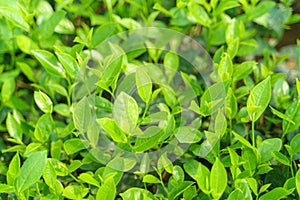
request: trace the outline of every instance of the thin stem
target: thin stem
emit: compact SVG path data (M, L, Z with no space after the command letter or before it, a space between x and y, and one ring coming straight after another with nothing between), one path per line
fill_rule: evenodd
M255 132L254 127L255 123L252 119L252 125L251 123L252 127L251 125L252 133L252 146L255 147Z

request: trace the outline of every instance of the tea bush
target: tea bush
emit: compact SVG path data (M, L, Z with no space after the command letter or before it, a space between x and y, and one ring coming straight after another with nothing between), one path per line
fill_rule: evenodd
M107 0L101 1L85 0L6 0L0 2L0 135L1 160L0 167L0 190L2 199L122 199L126 200L137 199L247 199L273 200L280 199L300 199L300 162L300 83L298 79L300 66L300 43L279 49L276 46L290 25L300 21L300 16L292 11L293 0L272 1L268 0L179 0L175 1L145 0Z

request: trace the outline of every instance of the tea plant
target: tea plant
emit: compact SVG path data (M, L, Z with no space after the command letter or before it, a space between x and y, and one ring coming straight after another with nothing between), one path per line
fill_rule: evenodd
M300 66L300 42L291 47L294 55L279 53L276 45L289 25L300 21L300 15L292 13L293 0L270 1L266 0L214 0L210 1L196 0L161 1L157 0L85 1L8 0L0 2L0 135L1 160L0 167L0 190L2 199L187 199L261 199L300 199L300 172L299 168L300 146L300 83L298 79Z

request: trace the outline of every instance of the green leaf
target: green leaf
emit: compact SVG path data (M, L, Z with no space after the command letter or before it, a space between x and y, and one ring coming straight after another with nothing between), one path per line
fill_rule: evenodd
M78 138L74 138L70 139L64 142L64 148L65 150L68 155L73 154L79 151L87 148L87 143L84 141Z
M8 20L13 23L14 26L19 27L27 31L29 30L29 25L22 16L21 13L17 7L18 6L11 6L1 5L0 8L0 15L5 17ZM13 2L11 3L15 3L17 2Z
M152 82L150 76L147 74L145 69L143 68L137 68L136 71L136 85L138 92L139 95L144 102L148 104L152 94Z
M11 186L14 186L15 181L18 176L19 176L20 172L20 160L19 155L17 152L10 162L6 176L7 184Z
M31 54L31 51L34 50L38 49L38 47L36 43L30 38L24 35L18 35L17 38L17 44L21 51L22 51L27 54Z
M199 187L204 193L209 194L210 190L209 188L210 186L210 172L208 168L195 160L191 160L184 164L184 169L188 175L192 177L197 183Z
M15 90L16 86L15 80L13 79L8 79L6 80L5 80L2 86L1 92L2 102L7 102L13 94Z
M90 126L90 125L92 122L92 112L91 105L93 105L93 99L90 97L83 97L79 102L74 105L73 112L73 118L74 124L76 129L83 133L84 132L86 132Z
M208 15L204 8L198 4L193 2L190 2L188 5L188 16L189 20L190 20L195 23L198 23L204 26L209 26L211 24L211 20Z
M143 177L143 182L146 183L161 183L161 181L156 177L150 174L148 174Z
M11 137L15 139L19 142L22 142L22 136L23 132L21 126L14 117L14 116L11 115L11 113L8 113L6 121L6 127L8 132Z
M195 143L200 141L202 137L201 132L196 129L192 127L186 126L182 126L178 128L173 132L175 132L175 136L180 143Z
M232 191L228 197L228 200L232 200L243 199L244 197L244 195L242 191L240 190L242 189L237 188L233 191Z
M124 132L129 134L133 132L134 131L138 121L139 115L139 111L138 106L136 102L132 97L127 94L123 92L121 92L117 97L113 106L113 118L119 126Z
M250 94L247 101L247 109L249 116L252 121L256 121L262 114L268 105L270 101L271 97L271 84L270 77L267 77L266 79L262 81L253 88L250 92Z
M263 184L259 190L259 194L260 194L267 190L271 185L272 184L265 184L264 186Z
M65 11L61 10L60 10L53 13L52 14L50 18L44 21L43 22L40 28L39 35L44 38L48 38L52 36L56 27L63 18L65 17L66 13Z
M210 187L212 191L212 196L217 199L219 199L222 195L227 185L227 174L225 169L221 161L217 158L212 167L210 177ZM220 178L221 177L223 178Z
M233 133L237 140L243 144L245 146L249 148L254 149L254 148L250 143L250 142L235 132L233 130Z
M122 68L123 64L123 56L120 56L111 61L105 68L100 80L98 83L99 86L104 88L112 85L115 79L119 77L118 76Z
M65 78L66 76L65 70L64 69L61 64L57 61L56 57L51 53L45 50L31 50L32 53L45 69L49 74L56 76Z
M226 115L229 119L233 119L237 113L238 109L237 100L236 95L235 97L234 93L231 88L229 88L227 94L226 99L225 103L226 101Z
M104 131L108 133L112 139L116 142L122 143L126 143L127 142L127 138L125 133L121 130L114 120L113 120L109 118L99 118L101 119L97 119L97 121L99 124L104 130Z
M300 135L299 133L293 137L290 143L290 147L291 145L293 155L296 155L300 150Z
M287 116L284 114L278 111L274 108L270 106L269 106L271 109L272 113L278 117L287 121L293 124L295 124L295 122Z
M169 200L170 199L174 199L180 195L182 193L188 189L194 182L190 181L186 181L182 182L171 190L168 195Z
M275 151L279 151L281 149L282 145L282 141L278 138L270 138L272 139L267 139L262 142L258 148L258 152L260 156L260 159L261 163L265 162L271 159L272 157L272 152Z
M297 129L300 125L300 102L299 100L291 103L285 113L286 116L294 122L294 124L289 121L285 120L284 119L282 123L283 135L285 135Z
M52 122L52 118L50 114L48 113L43 115L38 119L34 132L34 136L38 141L42 143L46 142L49 138L53 130Z
M258 185L256 179L252 178L247 178L247 182L253 192L257 197L258 194Z
M232 76L233 72L233 65L230 57L227 53L223 53L222 57L221 58L220 62L218 66L218 73L222 81L225 81L223 82L230 80Z
M217 6L213 13L214 15L218 15L229 9L234 8L240 6L240 4L235 0L228 0L224 1L220 1L220 2Z
M265 194L260 197L259 200L271 200L269 199L275 200L279 200L288 196L292 191L289 191L281 187L278 187Z
M165 169L168 173L172 174L173 172L173 165L172 163L167 156L166 152L165 154L161 155L159 159L157 164L157 168L158 170L162 170Z
M177 71L179 66L179 59L177 55L175 53L171 52L167 52L164 58L163 64L166 68L166 73L168 76L169 80L171 80Z
M145 130L143 134L139 135L138 136L135 142L135 144L133 148L135 152L143 152L152 148L158 145L160 141L160 140L164 133L163 129L160 128L155 126L151 126Z
M43 174L43 178L45 182L48 186L53 188L56 183L56 178L57 178L54 167L53 166L48 160L46 163L46 164Z
M34 73L32 69L27 63L23 62L17 62L16 65L20 68L23 73L30 81L35 82L36 82L36 79Z
M76 199L81 199L85 196L86 196L89 191L89 189L87 188L82 187L84 186L77 185L73 184L75 185L68 185L65 189L64 187L63 193L62 195L67 198L69 199L73 199L78 200Z
M120 194L120 196L121 196L123 200L131 200L136 199L153 200L157 200L157 199L152 193L147 190L139 188L132 187L134 188L131 188Z
M31 154L31 155L24 163L21 168L20 172L20 176L16 179L16 189L18 193L22 192L38 181L42 175L46 164L47 152L45 151L41 151Z
M109 178L105 180L104 184L100 187L97 193L96 199L102 199L113 200L115 199L116 191L116 185L115 185L113 177L109 177Z
M271 154L274 158L283 164L287 166L290 166L290 163L288 158L283 154L277 151L273 151Z
M298 169L298 170L295 177L296 178L295 183L296 181L296 189L298 193L299 196L300 194L300 169Z
M60 52L56 52L58 59L63 66L65 70L70 77L74 78L78 75L79 67L79 66L76 60L70 55L66 53Z
M15 192L15 188L12 186L11 186L4 184L0 183L0 191L1 195L3 193L9 193L7 194Z
M268 12L276 5L276 3L272 1L264 1L260 3L255 7L254 6L254 10L253 8L250 14L249 12L249 17L248 15L249 20L252 20L259 17Z
M45 113L52 113L53 109L53 104L51 100L46 94L41 91L35 91L34 94L34 99L38 107Z
M121 171L125 171L123 172L131 170L136 164L136 158L132 157L116 157L110 161L109 162L107 165L109 167L116 170Z
M81 173L78 178L80 180L91 185L93 185L97 187L101 187L100 186L99 182L90 174L88 173Z
M206 116L210 115L217 111L225 102L226 92L226 88L224 83L222 82L218 82L207 88L201 97L200 102L200 111L201 115Z
M254 67L255 65L256 67L256 62L251 61L247 61L245 62L244 62L235 66L234 68L233 75L233 81L235 81L236 82L245 78L253 71Z
M106 23L97 28L94 33L92 38L91 45L92 48L96 47L98 45L106 39L112 34L116 27L116 24L114 23Z
M250 172L250 174L253 174L255 172L257 165L256 167L257 163L257 158L256 154L254 150L249 148L244 148L242 152L242 158L244 162L243 165L244 169Z

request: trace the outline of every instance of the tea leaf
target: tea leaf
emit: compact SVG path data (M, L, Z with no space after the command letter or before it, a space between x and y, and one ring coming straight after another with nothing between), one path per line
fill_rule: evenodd
M53 74L52 75L64 78L66 77L65 71L64 69L53 54L45 50L32 50L31 52L41 64L49 74Z
M18 193L22 192L27 189L38 180L39 180L43 173L46 164L47 152L45 151L42 151L34 153L25 161L20 170L20 175L16 180L16 189Z
M222 195L227 185L227 174L222 162L218 159L217 158L212 167L210 177L210 189L211 187L213 197L219 199ZM221 177L223 178L220 178Z
M247 101L247 109L249 116L252 121L256 121L261 115L264 111L268 105L270 101L271 97L271 86L270 77L267 77L267 78L255 86L250 92L250 94Z

